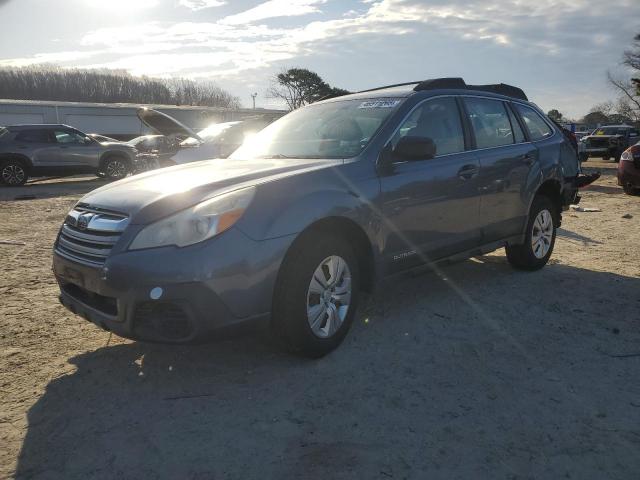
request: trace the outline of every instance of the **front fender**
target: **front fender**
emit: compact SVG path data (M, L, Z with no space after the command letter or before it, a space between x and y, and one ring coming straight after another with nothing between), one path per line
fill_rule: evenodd
M373 228L375 216L370 205L370 200L376 197L379 191L379 181L376 177L351 183L348 177L338 169L327 169L263 184L258 186L252 205L237 225L249 237L256 240L265 240L299 233L315 222L330 217L345 217L355 222L372 238L374 234Z

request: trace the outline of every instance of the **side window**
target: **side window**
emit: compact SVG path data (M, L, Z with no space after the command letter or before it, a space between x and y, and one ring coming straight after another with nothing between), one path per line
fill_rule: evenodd
M529 107L516 103L515 106L523 119L526 126L530 134L531 140L536 141L549 137L553 134L553 130L549 126L542 118L539 114Z
M463 129L457 104L454 98L447 97L428 100L416 109L402 125L392 140L392 144L394 147L402 136L412 136L432 138L436 147L436 156L461 152L465 150Z
M72 131L64 130L55 130L54 135L58 144L84 144L86 139L82 136Z
M515 143L522 143L526 141L524 133L516 117L511 108L507 108L508 113L511 124L514 134L515 139Z
M17 134L15 138L16 141L30 143L49 143L49 138L48 134L46 130L29 130L27 131L23 131Z
M478 98L465 98L465 102L472 127L475 135L477 148L490 148L513 144L514 142L514 136L508 114L503 101Z

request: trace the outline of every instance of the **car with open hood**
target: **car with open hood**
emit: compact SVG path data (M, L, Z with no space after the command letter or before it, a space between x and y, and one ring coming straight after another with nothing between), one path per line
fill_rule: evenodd
M190 163L138 175L103 187L86 195L70 210L54 245L53 270L60 287L60 300L69 310L118 335L141 340L180 343L199 341L222 329L252 322L266 322L289 350L312 357L322 356L338 346L351 327L362 290L372 291L380 279L406 270L470 257L505 247L508 261L517 269L540 270L550 260L563 210L576 201L580 170L576 153L565 136L519 88L506 85L468 85L460 78L423 81L375 89L319 102L289 113L249 139L228 158Z
M137 115L145 125L162 135L176 148L163 157L171 159L174 164L181 164L216 158L226 158L236 150L244 141L257 133L272 122L272 118L258 115L234 121L214 123L197 132L170 116L149 108L140 108Z

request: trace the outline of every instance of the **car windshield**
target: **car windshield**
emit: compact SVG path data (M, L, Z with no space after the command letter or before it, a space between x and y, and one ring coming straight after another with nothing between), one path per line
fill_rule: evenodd
M237 159L272 158L350 158L360 154L381 125L402 102L402 98L384 98L382 99L364 99L337 101L312 105L295 111L283 117L246 141L230 158Z

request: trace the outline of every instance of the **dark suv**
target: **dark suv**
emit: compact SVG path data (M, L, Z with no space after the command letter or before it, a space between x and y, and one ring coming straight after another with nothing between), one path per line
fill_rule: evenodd
M134 147L121 142L101 142L71 127L64 125L55 125L37 124L0 127L0 182L6 185L15 186L24 184L30 176L57 175L71 175L85 173L94 173L114 180L123 178L134 169L137 151Z
M313 104L286 115L244 143L230 158L181 165L112 183L86 195L70 212L55 244L53 268L61 290L60 300L68 309L115 333L135 339L182 343L199 339L219 328L265 318L287 347L307 356L320 356L335 348L344 338L354 318L361 290L371 290L379 278L426 264L478 255L505 247L509 262L518 269L535 270L545 266L552 253L562 210L577 200L578 158L567 139L518 88L502 85L471 86L460 79L438 79L365 91Z

